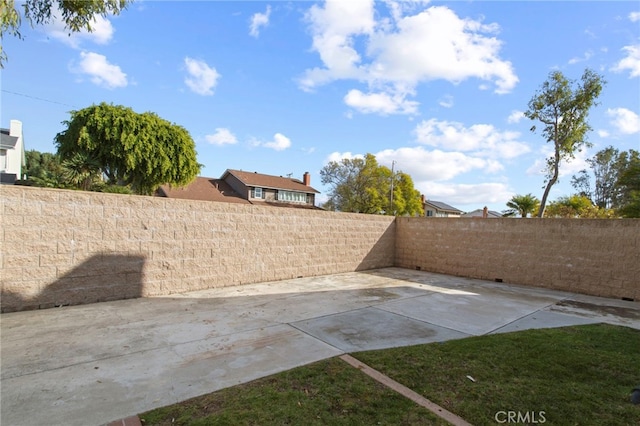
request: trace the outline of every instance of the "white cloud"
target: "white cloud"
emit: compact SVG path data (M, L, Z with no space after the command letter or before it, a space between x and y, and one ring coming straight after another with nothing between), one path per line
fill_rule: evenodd
M483 124L476 124L466 128L462 124L457 122L439 121L435 119L423 121L417 125L415 132L418 142L422 144L449 150L468 151L474 152L474 155L483 157L511 159L530 151L529 147L523 142L518 141L520 133L509 131L499 131L491 125Z
M376 158L380 164L387 164L390 166L392 161L396 161L398 169L411 175L414 181L444 181L452 179L460 174L475 170L484 170L488 165L488 161L484 159L472 156L459 152L447 152L440 150L428 150L423 147L403 147L394 150L390 149L384 150L375 154Z
M68 45L73 48L79 48L83 41L88 41L97 44L104 45L111 41L115 30L109 20L99 15L95 16L91 25L92 31L90 32L83 30L79 32L72 33L67 29L65 29L65 25L60 18L60 11L56 10L52 12L52 21L42 27L45 32L48 36Z
M513 110L507 119L508 124L509 123L516 123L520 122L523 118L525 118L524 112L516 110Z
M611 135L610 134L608 131L604 130L600 129L602 130L598 130L597 133L599 137L605 139L603 138L607 138Z
M72 66L72 71L81 74L87 75L94 84L110 89L127 86L127 75L123 73L119 66L108 63L106 56L91 52L80 52L80 60L77 66Z
M217 83L217 80L221 77L215 68L210 67L206 62L199 60L193 59L189 57L185 57L184 61L188 75L185 79L185 84L195 93L201 95L213 95L213 90Z
M581 62L587 61L588 60L593 56L593 52L592 51L588 51L582 56L584 57L576 57L572 58L567 62L570 64L575 64Z
M632 22L636 22L640 21L640 12L631 12L629 15L629 20Z
M485 205L490 203L505 202L513 195L505 183L488 182L484 183L459 183L447 182L464 173L476 170L486 170L492 166L493 161L475 157L458 152L446 152L439 150L428 151L423 147L405 147L399 149L382 151L375 154L379 163L390 167L392 161L396 161L397 169L409 174L414 182L414 187L429 199L446 202L464 210L461 206L478 204Z
M316 149L315 147L310 147L308 148L300 148L300 149L303 153L308 155L313 153L317 150Z
M464 211L469 211L477 208L481 208L485 205L489 204L506 203L514 194L506 184L492 182L473 184L462 184L435 182L418 182L415 186L427 199L444 202ZM464 206L470 206L466 210Z
M450 95L445 95L438 101L439 105L445 108L450 108L454 106L454 100L452 96Z
M518 80L514 73L510 62L503 61L497 56L502 44L494 35L499 28L495 25L485 25L478 21L460 18L451 10L442 6L433 6L413 16L406 16L397 21L395 31L385 32L377 32L371 39L367 50L375 57L370 70L372 78L413 85L421 81L441 79L456 83L474 77L489 81L495 81L497 93L505 93L513 89Z
M260 146L278 151L285 150L291 146L291 140L284 135L280 133L276 133L274 136L272 141L265 142L254 139L250 142L254 146Z
M574 175L584 169L588 169L589 167L587 161L587 151L583 149L583 150L573 153L575 154L573 159L563 160L560 161L559 170L559 178L561 178ZM547 158L553 157L553 147L549 144L541 147L540 150L541 156L537 158L533 164L526 170L526 175L545 175L547 172Z
M626 70L630 70L630 77L640 77L640 44L638 45L626 46L621 49L627 52L627 56L618 62L611 70L618 72L622 72Z
M225 145L236 144L237 140L236 136L227 128L216 128L216 133L209 135L205 136L206 141L211 144L221 146Z
M305 76L300 80L301 89L308 90L337 79L364 77L364 73L357 69L361 58L354 46L354 36L372 33L375 26L374 11L374 5L372 1L350 1L330 0L325 3L324 8L314 4L307 12L305 18L310 25L313 36L312 49L318 52L322 61L326 68L316 68L305 71Z
M506 202L513 194L504 183L480 183L466 184L447 182L467 172L480 171L488 173L494 173L503 167L496 161L471 154L453 151L449 152L439 149L429 150L422 146L383 150L374 154L379 164L390 167L394 160L396 169L411 175L415 187L430 199L437 200L453 204L473 204L480 203L484 205L489 203ZM363 158L363 155L350 152L334 152L327 157L326 162L337 161L344 159Z
M336 80L348 79L366 83L370 92L379 96L385 94L387 99L402 99L402 103L406 103L405 96L415 94L415 87L422 82L440 79L456 84L469 78L474 78L493 83L497 93L508 93L514 88L518 80L511 63L500 58L499 53L502 43L495 36L499 28L495 25L458 17L454 12L443 6L430 7L413 15L407 14L415 9L415 3L409 7L403 3L385 2L391 8L393 19L383 18L376 21L374 6L384 4L371 1L330 1L321 6L313 5L306 15L313 37L312 49L319 54L323 66L306 70L299 83L302 90L309 90ZM375 109L365 108L364 112L390 113L386 101L384 107ZM396 108L395 112L414 113L412 108ZM344 98L353 102L354 93L362 95L362 91L352 92Z
M349 159L349 160L357 158L364 158L364 155L360 154L353 154L350 152L346 152L342 153L338 152L333 152L327 157L326 162L326 163L333 162L331 161L339 162L343 159Z
M365 94L356 89L351 89L344 98L344 103L362 113L377 113L382 115L397 114L413 114L417 113L418 102L405 100L405 96L400 94L378 93L371 93Z
M267 6L265 13L256 13L251 17L250 28L249 34L252 36L257 38L259 36L260 28L268 25L271 11L270 5Z
M634 112L625 108L607 109L607 115L612 118L611 124L615 127L617 131L623 134L632 134L640 132L640 116Z

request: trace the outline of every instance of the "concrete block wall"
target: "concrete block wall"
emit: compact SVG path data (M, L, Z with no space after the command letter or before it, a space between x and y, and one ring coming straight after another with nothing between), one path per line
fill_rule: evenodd
M396 266L467 277L491 280L501 280L506 283L520 284L613 298L625 298L640 301L640 219L610 220L588 219L520 219L510 218L496 219L398 218L396 222Z
M394 266L395 224L391 217L212 202L2 185L0 189L0 222L2 230L0 245L2 312L168 294L217 287Z
M492 219L402 218L273 207L37 188L2 185L0 189L0 275L2 312L148 296L156 296L209 288L395 266L455 275L549 288L607 297L640 300L640 220Z

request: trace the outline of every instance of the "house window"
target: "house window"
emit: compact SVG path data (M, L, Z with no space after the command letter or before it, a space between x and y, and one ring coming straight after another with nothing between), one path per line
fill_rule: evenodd
M307 203L307 194L302 192L284 191L280 190L278 193L278 200L280 201L298 203Z
M0 171L5 171L7 167L7 150L5 149L0 149Z
M253 190L253 198L263 198L263 189L258 187L255 187Z
M429 217L433 217L433 213L435 213L431 210L427 210L426 212L426 216Z

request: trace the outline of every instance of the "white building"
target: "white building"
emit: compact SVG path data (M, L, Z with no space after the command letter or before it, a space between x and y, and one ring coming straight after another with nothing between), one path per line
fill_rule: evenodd
M23 168L26 164L22 127L22 122L17 120L10 120L10 129L0 128L0 183L5 184L14 184L16 180L21 179Z

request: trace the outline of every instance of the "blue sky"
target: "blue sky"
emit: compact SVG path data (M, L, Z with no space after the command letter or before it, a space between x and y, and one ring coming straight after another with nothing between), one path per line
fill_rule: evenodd
M328 161L372 153L383 164L410 174L417 189L429 199L446 202L466 212L485 206L501 212L512 195L531 193L541 198L544 183L543 164L552 147L529 129L533 123L521 115L532 96L553 70L560 70L569 78L578 80L587 66L603 75L607 82L598 105L590 113L592 148L581 152L573 162L561 165L561 182L553 188L550 199L571 194L570 177L586 166L584 160L609 144L621 150L640 149L640 7L638 1L496 2L355 1L332 2L135 1L120 15L96 20L94 33L69 36L58 23L32 29L26 23L22 25L23 41L7 35L2 42L9 58L2 75L1 127L8 127L10 119L22 120L26 149L55 152L53 140L71 111L102 102L125 105L139 112L150 111L187 129L195 141L203 176L220 177L227 168L300 178L309 170L313 187L326 194L319 172Z

